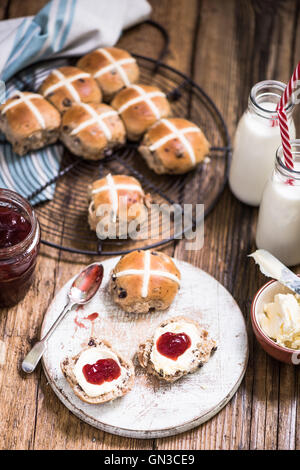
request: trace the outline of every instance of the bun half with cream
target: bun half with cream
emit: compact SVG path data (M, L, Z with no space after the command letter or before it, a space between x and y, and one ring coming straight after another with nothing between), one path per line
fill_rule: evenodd
M66 379L72 388L74 392L82 401L92 404L99 404L114 400L125 395L132 389L134 382L134 368L132 362L123 358L120 354L113 350L111 346L107 341L91 338L87 346L74 357L68 357L63 360L61 364L61 369Z
M168 382L174 382L188 374L193 373L203 366L209 359L212 352L217 349L216 342L208 337L208 332L195 321L183 316L179 316L165 320L155 329L154 335L139 346L138 355L138 359L141 366L151 375Z

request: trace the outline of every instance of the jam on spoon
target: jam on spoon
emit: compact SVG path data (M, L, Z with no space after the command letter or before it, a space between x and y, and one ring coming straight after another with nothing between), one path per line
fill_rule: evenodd
M102 359L91 365L86 363L82 370L87 382L97 385L101 385L105 382L110 382L118 378L121 374L121 369L117 362L114 359L109 358L105 359Z
M158 338L156 345L157 349L160 354L165 356L175 361L180 356L191 346L191 342L190 338L187 334L183 333L178 333L178 334L170 332L166 332Z

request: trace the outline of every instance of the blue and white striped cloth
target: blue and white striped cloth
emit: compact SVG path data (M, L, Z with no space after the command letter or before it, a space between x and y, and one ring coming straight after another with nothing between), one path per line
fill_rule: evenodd
M83 55L98 47L115 45L123 30L146 19L151 12L151 8L146 0L52 0L34 17L20 18L0 21L0 78L6 86L0 86L0 102L4 102L17 89L21 90L32 83L38 86L31 72L18 74L18 78L11 79L15 74L31 64L49 59ZM62 151L62 146L57 144L38 151L32 152L22 157L16 156L9 145L1 135L0 144L0 187L12 189L28 198L31 194L56 175L59 170ZM35 204L52 198L55 190L55 184L49 186L35 198L30 201Z

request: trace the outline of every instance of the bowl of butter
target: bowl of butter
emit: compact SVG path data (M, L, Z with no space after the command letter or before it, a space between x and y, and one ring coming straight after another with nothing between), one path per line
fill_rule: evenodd
M300 296L294 293L277 281L273 280L264 285L257 293L253 300L251 308L251 320L253 329L257 339L264 350L275 359L289 364L296 365L300 365Z

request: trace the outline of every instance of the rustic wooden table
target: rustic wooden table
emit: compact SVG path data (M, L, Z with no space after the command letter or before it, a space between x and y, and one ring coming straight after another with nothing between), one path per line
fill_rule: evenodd
M232 294L239 304L246 318L250 343L250 357L245 379L231 402L213 419L190 432L166 439L140 440L122 438L99 431L80 421L61 404L49 386L40 366L33 375L25 377L20 371L20 363L25 353L38 336L41 321L49 303L59 288L85 264L92 262L89 258L72 256L42 246L34 285L24 301L13 309L0 311L0 387L1 391L0 418L0 449L300 449L300 409L297 405L300 390L299 369L276 362L266 355L253 337L249 317L249 310L252 297L265 280L252 263L247 261L246 255L255 249L254 239L257 211L239 203L226 188L221 199L205 223L205 247L199 252L185 252L183 242L165 249L168 253L202 268L221 282ZM300 0L151 0L153 11L152 18L162 23L168 30L171 40L166 62L193 77L214 99L225 119L232 137L239 118L247 104L247 99L251 86L258 81L269 78L287 81L300 56ZM135 52L153 57L161 45L161 37L148 26L144 25L125 33L119 44ZM45 4L46 0L1 0L0 15L1 19L34 14Z

